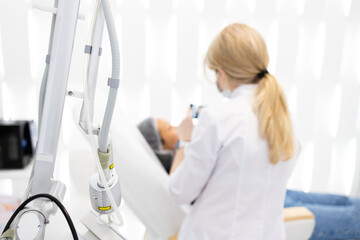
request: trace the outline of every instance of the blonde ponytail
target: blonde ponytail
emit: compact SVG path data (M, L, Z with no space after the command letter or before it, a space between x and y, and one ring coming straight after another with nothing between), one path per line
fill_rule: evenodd
M275 164L282 160L286 161L292 158L294 154L294 146L293 131L285 96L275 77L270 74L266 71L269 61L268 53L265 42L259 33L252 28L244 24L240 24L236 23L228 26L219 33L213 41L208 50L204 62L211 70L223 69L231 81L235 81L238 85L252 83L257 83L258 85L256 92L254 104L254 110L258 117L261 137L267 140L270 162Z
M275 77L270 74L266 74L259 83L256 92L254 108L258 118L261 136L262 138L266 138L268 145L270 162L275 164L282 160L286 161L292 158L294 154L294 145L292 125L287 106L285 96Z

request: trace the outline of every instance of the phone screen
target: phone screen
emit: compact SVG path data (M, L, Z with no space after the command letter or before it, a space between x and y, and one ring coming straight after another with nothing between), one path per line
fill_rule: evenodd
M198 108L196 105L191 104L190 106L191 110L191 114L192 118L198 118L199 115Z

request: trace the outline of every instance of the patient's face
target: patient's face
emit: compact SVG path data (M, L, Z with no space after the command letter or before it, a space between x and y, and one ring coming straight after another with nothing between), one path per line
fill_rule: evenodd
M158 131L159 129L160 136L163 142L163 148L166 149L170 150L174 150L175 145L178 140L177 127L171 126L169 122L166 121L161 119L157 119Z

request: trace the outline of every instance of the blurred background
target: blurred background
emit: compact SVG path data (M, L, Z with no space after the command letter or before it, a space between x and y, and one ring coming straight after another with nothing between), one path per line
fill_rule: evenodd
M210 42L223 27L234 22L245 23L257 29L266 40L270 58L269 72L275 75L285 91L295 124L298 137L302 145L302 152L288 188L310 191L326 192L360 196L360 1L354 0L176 0L113 0L112 5L121 47L121 82L116 109L136 123L149 116L166 119L175 125L180 123L190 103L209 106L223 100L215 87L204 75L203 60ZM38 96L47 52L52 14L32 9L33 2L52 6L53 0L0 0L0 119L34 119L37 124ZM84 49L95 0L81 1L80 12L88 17L78 22L68 86L69 90L82 91L82 78L84 59ZM81 106L81 99L67 99L64 110L62 126L61 144L66 148L70 146L70 139L79 132L74 130ZM111 73L111 62L109 42L105 32L103 43L103 51L99 71L97 101L104 106L107 90L106 82ZM101 107L95 112L101 120L103 111ZM209 73L210 80L215 75Z

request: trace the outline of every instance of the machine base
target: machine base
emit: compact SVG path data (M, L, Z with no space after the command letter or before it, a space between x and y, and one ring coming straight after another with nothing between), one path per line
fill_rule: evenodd
M85 240L104 240L108 239L117 240L127 240L120 234L119 230L119 227L114 224L108 224L104 223L102 224L98 222L98 218L96 214L92 211L90 211L81 221L85 226L91 233L92 234L88 233L82 236Z

